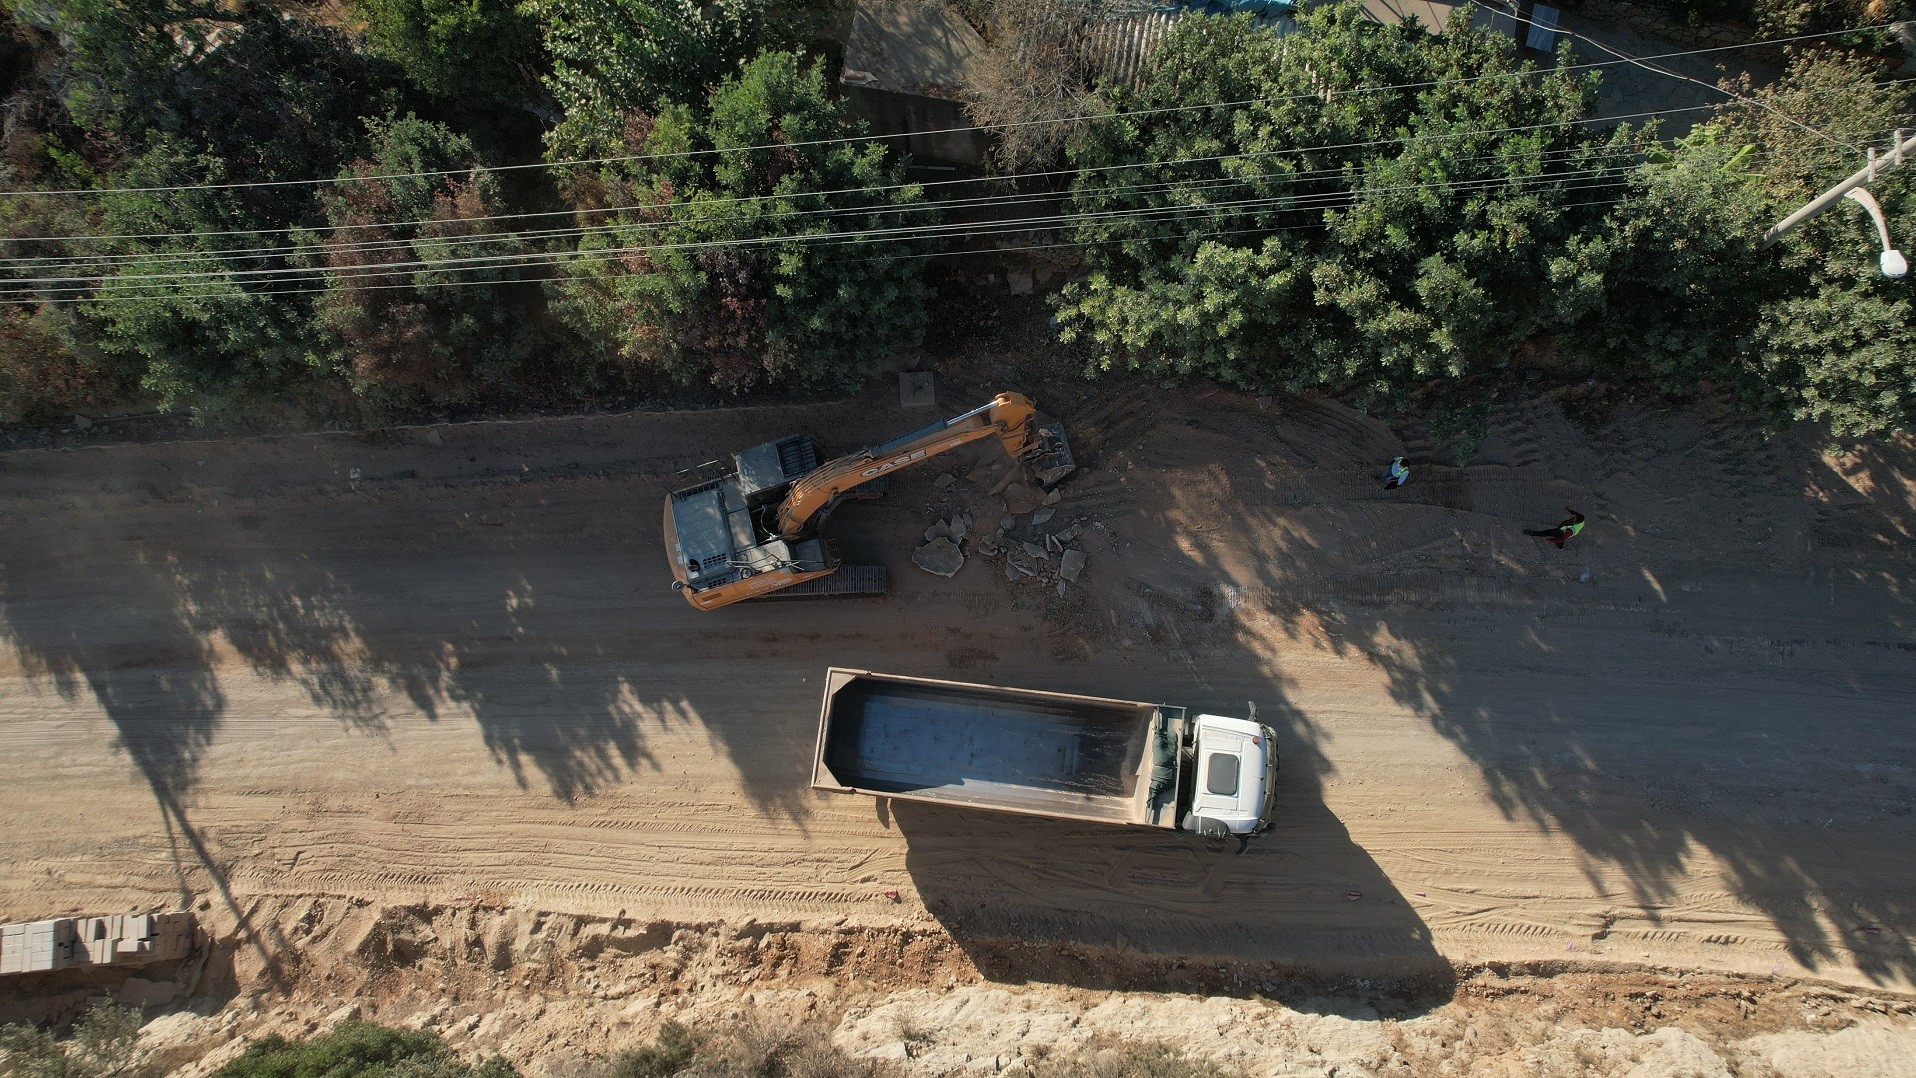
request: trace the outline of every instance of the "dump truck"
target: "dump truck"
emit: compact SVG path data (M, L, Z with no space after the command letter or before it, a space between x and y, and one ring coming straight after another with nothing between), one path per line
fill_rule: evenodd
M1246 839L1272 825L1278 755L1275 735L1257 720L1253 704L1247 718L1188 712L1185 707L832 668L827 672L812 780L816 789L1091 822L1155 827Z
M735 453L730 471L668 493L664 508L664 537L674 585L696 609L709 610L753 598L883 594L889 583L883 566L844 566L820 529L833 508L848 497L858 497L898 471L967 444L993 437L1048 490L1076 468L1061 424L1039 412L1029 397L1002 392L986 404L883 443L825 461L811 436L792 435Z

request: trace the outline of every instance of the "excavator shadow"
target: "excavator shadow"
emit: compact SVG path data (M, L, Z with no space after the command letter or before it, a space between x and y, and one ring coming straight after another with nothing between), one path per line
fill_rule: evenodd
M1311 789L1286 789L1280 796L1277 825L1239 854L1237 842L1153 829L1087 824L893 800L881 811L907 840L907 868L924 903L987 979L1007 983L1056 983L1097 990L1168 991L1278 999L1297 1009L1397 1018L1417 1015L1449 1001L1456 985L1451 965L1438 954L1422 918Z

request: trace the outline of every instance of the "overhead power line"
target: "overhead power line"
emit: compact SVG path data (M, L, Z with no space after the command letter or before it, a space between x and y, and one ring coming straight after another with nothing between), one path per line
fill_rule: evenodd
M1541 174L1530 178L1480 177L1442 183L1334 191L1206 203L1189 203L1065 214L997 222L924 225L847 232L747 237L673 244L643 244L593 250L506 254L359 266L184 274L127 275L111 279L111 293L125 299L128 292L152 292L155 298L195 295L177 291L180 285L223 283L256 286L300 281L339 282L370 278L407 276L433 270L480 272L608 261L629 255L681 250L773 244L910 243L915 241L1059 227L1105 217L1114 219L1143 214L1186 216L1213 213L1253 204L1279 211L1337 208L1322 200L1428 189L1458 191L1495 188L1523 182L1559 186L1586 176L1628 173L1633 166L1601 166L1593 169ZM73 275L14 282L42 287L12 289L5 299L13 302L85 300L93 286L75 283ZM252 279L235 282L235 276L254 274ZM254 287L247 294L268 294Z
M114 287L125 292L127 281L178 281L246 278L246 284L317 277L345 279L391 269L389 276L464 266L479 271L509 264L545 264L575 260L582 255L597 256L594 251L532 252L514 250L495 254L442 259L426 258L397 263L371 263L359 266L322 265L245 270L223 267L212 271L122 274L113 278ZM1250 186L1273 180L1294 183L1343 174L1344 166L1299 172L1274 172L1196 180L1169 180L1148 184L1115 186L1081 193L1085 197L1105 198L1149 192L1186 196L1223 188ZM56 276L18 278L0 283L41 288L15 287L13 295L86 292L90 286L79 282L106 279L104 274L92 272L93 262L79 258L35 266ZM1586 167L1602 161L1635 160L1635 148L1609 152L1593 147L1570 147L1553 150L1484 155L1447 161L1452 166L1487 161L1534 158L1544 165L1581 157ZM901 206L791 211L791 216L834 215L903 215L910 211L936 211L954 205L924 203ZM915 226L892 230L904 240L938 238L960 233L973 235L983 222ZM322 245L298 250L324 254L340 251L353 254L375 254L381 251L415 252L413 243L402 241L383 244ZM211 261L203 252L172 256L131 256L142 269L171 262L204 265ZM1041 193L975 199L975 205L1011 205L1052 200L1056 195ZM470 251L481 246L481 237L453 235L427 241L433 245ZM727 242L805 242L807 237L788 234ZM621 234L650 232L677 223L660 220L621 230ZM1224 203L1184 203L1167 208L1199 213ZM1559 181L1575 173L1545 172L1532 178L1539 182ZM1019 227L1039 227L1053 223L1053 218L1035 218L1019 223ZM874 234L838 232L811 236L815 240L833 236ZM505 239L521 239L530 234L507 233ZM1304 202L1310 193L1284 196ZM614 253L633 250L629 246L611 249ZM267 249L267 253L288 254L292 251ZM650 244L648 250L675 249ZM570 237L584 230L563 230ZM157 290L167 285L143 286Z
M686 223L678 218L464 235L456 233L362 241L326 241L292 246L83 255L40 256L3 260L4 264L45 271L75 268L205 262L217 258L274 258L407 249L420 242L467 245L493 242L513 243L665 229ZM938 201L781 209L766 215L770 220L829 215L838 217L950 211L1055 200L1067 194L1056 190L1038 190ZM1182 191L1274 180L1294 183L1342 175L1350 166L1341 164L1334 167L1296 171L1278 171L1200 180L1170 180L1095 189L1097 195L1171 189ZM1604 151L1591 146L1576 146L1538 152L1528 150L1447 160L1450 165L1537 157L1546 163L1585 154L1601 157L1632 156L1636 150ZM696 205L702 210L713 206L763 200L754 198L633 205L624 209L652 211ZM1174 166L1211 161L1217 158L1184 158L1128 163L1123 168ZM421 223L435 225L460 225L480 218L455 218ZM794 201L815 199L813 192L773 197ZM1277 151L1231 155L1230 160L1251 160ZM76 272L66 276L92 276Z
M162 293L169 288L214 280L242 285L253 282L280 283L304 280L350 280L408 275L435 269L474 271L523 268L612 260L630 255L716 248L736 248L778 244L827 245L850 242L910 243L978 231L976 223L961 222L852 231L721 239L659 244L638 244L599 249L475 256L354 266L150 275L120 275L109 279L112 290L144 289ZM1405 191L1447 189L1461 191L1509 186L1512 181L1504 176L1376 189L1234 200L1208 204L1155 206L1039 216L991 223L1006 230L1023 231L1152 214L1183 216L1254 206L1278 210L1319 208L1320 200L1361 193L1382 194ZM20 282L53 286L50 290L87 290L89 286L68 286L71 276ZM1564 180L1622 172L1623 168L1615 167L1562 174Z
M1593 46L1619 58L1618 62L1628 63L1644 70L1689 83L1723 94L1730 99L1766 110L1811 135L1858 153L1862 152L1860 148L1837 139L1762 101L1739 94L1721 85L1708 83L1696 78L1649 63L1648 59L1663 59L1684 54L1670 54L1648 58L1637 58L1592 38L1560 26L1555 28L1560 33ZM1495 4L1482 0L1472 0L1479 8L1517 16L1520 23L1524 21L1522 15L1509 3Z
M1712 106L1687 106L1670 109L1653 110L1610 117L1586 117L1573 121L1491 128L1462 128L1431 133L1418 133L1391 138L1237 153L1144 162L1124 162L1111 165L1053 171L1060 174L1091 174L1153 167L1233 160L1248 160L1275 157L1291 157L1337 150L1363 149L1381 146L1411 144L1499 134L1510 134L1649 118L1707 109ZM676 206L723 204L734 199L670 204ZM256 271L219 270L201 276L222 276L232 273L266 272ZM21 278L20 283L44 283L45 278ZM99 276L68 274L58 279L65 280L78 276ZM872 189L851 188L838 193L846 193ZM638 208L653 210L661 207L643 206ZM752 200L765 196L753 196Z
M1146 109L1118 111L980 125L971 125L890 135L861 135L649 154L622 155L496 166L485 170L496 173L659 160L842 144L965 132L1003 130L1022 127L1137 117L1323 97L1323 93L1305 93ZM148 194L302 186L330 186L353 183L469 175L474 168L353 176L166 186L0 191L0 198L33 194L88 196L119 194ZM1646 60L1665 59L1810 40L1857 32L1865 28L1856 28L1796 35L1734 45L1675 51L1645 58L1623 57L1617 60L1590 62L1552 70L1586 70L1626 63L1642 66ZM1467 78L1330 90L1329 94L1338 96L1461 84L1500 78L1526 77L1549 72L1516 71Z
M1300 196L1256 198L1192 205L1151 206L995 222L988 227L959 224L946 229L973 239L982 235L1009 234L1100 221L1104 222L1172 220L1232 210L1248 213L1251 206L1280 211L1340 209L1355 204L1361 196L1431 189L1458 192L1489 190L1513 185L1511 177L1481 177L1442 184L1418 184L1379 188L1347 189ZM498 259L465 267L470 271L544 269L559 264L607 262L633 255L685 249L792 243L816 246L895 244L933 237L920 227L792 236L753 237L682 244L643 245L586 252L567 252L570 258L517 261ZM422 268L448 268L433 263L424 267L364 268L366 272L334 271L317 278L286 278L252 282L256 284L311 283L317 287L272 291L179 292L170 284L116 284L106 297L93 298L91 302L133 302L156 299L237 297L312 292L342 282L410 275ZM1633 167L1598 168L1536 177L1533 181L1559 191L1628 186L1631 181L1592 182L1631 172ZM416 282L410 285L344 285L348 288L426 287L515 282L476 280L468 282ZM44 302L89 302L88 297L70 296ZM125 294L140 291L156 292L149 296ZM1120 239L1147 239L1151 237L1116 237Z
M1067 241L993 248L986 251L948 251L918 252L888 256L893 261L945 257L958 257L1039 250L1096 247L1112 243L1127 243L1172 238L1168 236L1149 237L1123 236L1089 240ZM523 277L501 280L490 279L434 282L428 285L398 284L357 286L357 291L376 291L419 287L442 288L539 284L549 279L544 277ZM1315 230L1321 225L1295 225L1277 227L1203 231L1187 234L1193 237L1229 236L1254 233L1267 234ZM279 295L313 294L324 288L300 288L264 292L242 293L225 292L207 293L183 298L216 299ZM1623 198L1561 204L1559 208L1566 209L1619 204ZM602 278L621 278L643 275L646 271L625 271L602 274ZM132 298L117 302L149 302L144 299ZM0 300L0 306L18 305ZM110 299L95 302L116 302Z

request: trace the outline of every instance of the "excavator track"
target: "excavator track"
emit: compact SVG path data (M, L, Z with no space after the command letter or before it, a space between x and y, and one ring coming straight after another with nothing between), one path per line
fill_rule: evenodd
M844 565L830 575L778 590L746 601L760 603L797 599L850 598L887 595L889 591L888 567L869 565Z

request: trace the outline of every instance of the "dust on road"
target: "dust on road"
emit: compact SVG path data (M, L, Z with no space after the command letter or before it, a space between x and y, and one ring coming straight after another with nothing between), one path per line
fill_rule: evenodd
M849 560L883 559L895 582L889 599L693 610L671 590L660 545L659 500L673 473L796 429L838 448L886 438L923 420L876 396L836 405L478 424L394 432L6 453L0 473L0 746L7 751L0 917L200 902L239 931L262 968L285 942L247 911L300 896L523 909L652 921L844 918L853 925L941 930L1008 977L1005 939L1353 970L1419 970L1490 961L1626 963L1908 989L1916 975L1912 800L1916 455L1907 445L1834 456L1792 436L1765 442L1726 418L1630 409L1575 423L1547 392L1497 406L1490 440L1464 469L1414 444L1412 483L1387 493L1372 474L1405 446L1383 425L1326 400L1135 391L1038 395L1069 427L1087 467L1067 485L1053 527L1080 523L1088 568L1060 598L975 557L952 580L921 573L908 560L928 524L989 498L964 476L984 454L902 476L884 502L847 506L830 523ZM821 673L830 664L1179 703L1228 712L1253 699L1285 739L1280 825L1241 857L1194 838L883 803L807 789ZM1570 504L1591 524L1562 553L1522 535Z

